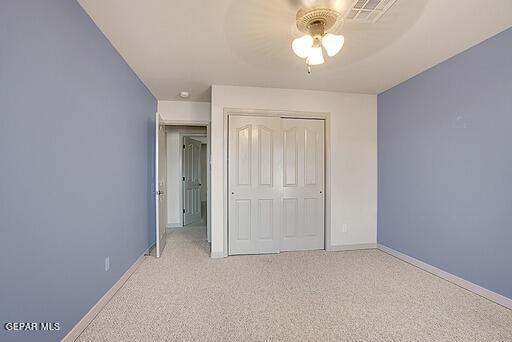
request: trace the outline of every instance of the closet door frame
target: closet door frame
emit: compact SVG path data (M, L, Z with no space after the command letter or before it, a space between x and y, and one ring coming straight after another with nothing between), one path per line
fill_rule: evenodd
M229 242L228 236L229 228L229 162L228 158L229 144L229 115L258 116L265 116L286 118L307 119L319 119L324 120L324 153L325 165L324 169L325 185L324 227L325 251L331 251L336 249L331 246L331 160L330 113L326 112L309 112L293 111L271 110L245 109L235 108L224 108L223 126L224 136L223 142L224 166L223 178L224 187L223 192L224 226L223 237L224 241L223 256L228 256Z

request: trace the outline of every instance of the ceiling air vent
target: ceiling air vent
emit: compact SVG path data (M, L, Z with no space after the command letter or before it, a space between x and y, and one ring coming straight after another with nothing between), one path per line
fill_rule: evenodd
M360 23L374 23L378 21L385 13L397 0L356 0L351 10L347 14L345 18L345 22Z

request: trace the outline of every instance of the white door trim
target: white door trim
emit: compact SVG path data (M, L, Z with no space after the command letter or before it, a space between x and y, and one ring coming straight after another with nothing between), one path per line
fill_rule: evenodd
M330 112L307 112L279 110L246 109L234 108L224 108L223 113L223 179L224 183L223 196L223 251L222 255L215 255L215 257L228 257L228 205L229 207L228 198L229 184L228 173L229 167L228 154L229 126L228 121L229 115L266 116L306 119L320 119L324 120L325 124L324 130L325 138L324 142L325 146L325 242L325 250L330 251L335 250L331 244L331 161Z

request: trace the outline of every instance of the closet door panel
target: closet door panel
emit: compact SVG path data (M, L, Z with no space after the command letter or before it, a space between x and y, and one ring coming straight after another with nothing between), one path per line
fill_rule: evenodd
M229 203L228 248L230 255L243 254L278 253L280 249L281 217L282 156L282 145L281 122L279 118L273 117L239 116L232 115L229 118L229 148L228 153Z
M281 251L290 251L324 249L324 212L325 208L324 193L324 120L298 119L282 119L284 151L283 153L285 169L283 171L283 177L285 181L283 185L283 205L285 216L283 220L284 230L282 234ZM289 204L294 202L294 206Z

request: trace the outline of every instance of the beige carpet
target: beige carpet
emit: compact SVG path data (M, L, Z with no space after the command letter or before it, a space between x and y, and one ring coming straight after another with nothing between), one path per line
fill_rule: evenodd
M279 255L241 256L218 259L209 259L204 227L182 228L170 235L162 258L147 257L140 267L79 338L78 341L477 341L512 341L512 311L498 305L377 250L327 253L323 251L283 253Z

